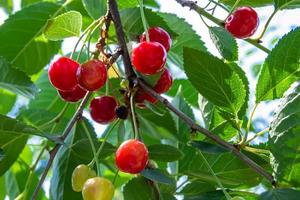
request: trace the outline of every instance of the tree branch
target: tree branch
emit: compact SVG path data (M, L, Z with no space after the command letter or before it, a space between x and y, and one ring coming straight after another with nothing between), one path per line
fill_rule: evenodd
M61 140L64 141L71 131L73 127L77 121L81 116L84 108L92 94L92 92L88 92L82 101L80 105L74 114L72 118L69 122L63 133L61 137ZM50 151L50 156L45 169L41 177L37 186L36 187L34 192L32 196L32 200L35 200L37 197L39 191L42 186L42 185L55 158L58 152L58 151L62 145L60 144L56 144L54 148Z
M126 43L125 36L122 25L120 15L119 13L117 4L115 0L108 0L108 3L109 11L112 17L113 21L115 25L116 32L119 45L122 50L122 54L125 70L126 78L129 80L136 76L133 70L131 63L129 54Z
M209 13L207 12L202 8L197 5L195 1L183 0L174 0L178 3L184 7L186 7L190 8L190 9L195 11L200 15L205 17L213 22L218 25L222 27L224 27L224 25L223 21L215 17ZM256 40L250 39L245 39L243 40L255 46L263 51L268 54L271 52L269 49L262 45Z
M118 9L117 5L115 0L108 0L109 4L110 13L112 14L113 20L115 24L117 33L119 46L121 47L127 79L137 84L152 96L164 104L167 108L173 112L186 123L190 126L192 130L200 132L220 145L231 151L234 154L252 168L258 173L264 177L274 185L275 185L275 181L272 175L267 172L253 161L243 154L233 145L223 140L208 130L198 125L190 118L186 114L182 112L172 105L169 101L158 94L150 87L141 80L137 78L132 68L131 62L125 40L125 36L123 31ZM194 2L190 7L192 10L197 8ZM178 3L183 3L187 1L181 0L176 0ZM216 17L214 22L221 23Z

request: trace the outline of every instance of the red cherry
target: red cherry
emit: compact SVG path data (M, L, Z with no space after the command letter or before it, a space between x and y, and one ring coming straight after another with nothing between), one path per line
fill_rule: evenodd
M155 104L159 101L153 97L149 94L144 91L145 90L139 89L136 94L135 97L135 101L138 107L139 106L140 108L144 108L146 107L144 103L144 101L147 101L153 104Z
M157 42L141 42L134 47L132 51L132 63L136 70L141 73L144 74L149 75L154 74L158 72L163 68L166 61L167 55L165 48L159 43Z
M90 113L93 120L97 122L102 124L106 124L112 121L116 118L116 108L118 107L118 103L114 97L110 96L100 96L102 97L97 97L92 100L90 106Z
M77 62L66 57L61 57L50 66L48 73L49 79L52 85L57 89L63 91L69 91L74 90L77 85L76 74L77 68L78 70L79 65Z
M94 91L99 89L100 88L106 83L107 77L107 72L105 64L99 60L94 59L87 62L83 64L78 68L77 73L77 79L79 86L86 90L90 91Z
M78 86L76 86L76 88L74 90L70 91L62 91L58 90L58 92L61 98L66 101L69 102L76 102L83 98L86 95L87 91L82 89Z
M161 44L165 47L166 51L168 52L172 43L172 41L170 35L163 29L159 27L151 27L148 31L150 41L155 42L157 42ZM146 33L144 32L141 37L140 40L140 42L142 42L146 41Z
M140 142L141 141L131 139L126 141L122 143L116 152L116 154L115 161L117 166L121 171L133 174L135 174L139 173L144 170L148 162L148 152L147 148L144 143Z
M171 74L167 68L166 67L160 78L156 84L153 89L155 89L153 90L160 94L163 93L167 92L172 85L173 81L172 75Z
M254 10L250 7L240 7L232 14L227 18L225 24L225 28L234 36L241 39L249 37L253 35L257 29L259 23L259 19L257 14L255 10Z

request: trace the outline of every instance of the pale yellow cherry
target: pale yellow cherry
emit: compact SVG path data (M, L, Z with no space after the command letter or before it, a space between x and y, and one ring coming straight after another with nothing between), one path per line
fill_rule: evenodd
M78 165L74 170L72 174L72 189L77 192L83 191L82 190L83 186L87 179L88 180L90 178L97 176L96 175L95 171L88 166L86 165L80 164L82 165Z
M112 200L114 193L114 187L110 180L100 177L95 177L87 180L84 185L82 191L82 195L84 200Z

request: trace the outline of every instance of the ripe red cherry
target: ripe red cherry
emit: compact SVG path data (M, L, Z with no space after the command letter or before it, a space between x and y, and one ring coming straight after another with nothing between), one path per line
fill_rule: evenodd
M259 23L259 19L257 14L255 10L254 10L250 7L240 7L232 14L227 18L225 24L225 28L234 36L241 39L249 37L253 35L257 29Z
M136 94L135 97L135 101L138 107L139 106L140 108L144 108L146 107L144 103L144 101L147 101L153 104L155 104L159 101L153 97L149 94L144 91L145 90L139 89Z
M69 91L73 90L77 86L76 73L79 66L79 64L73 60L70 59L66 57L61 57L50 66L48 73L49 79L52 85L57 89L63 91Z
M100 96L102 97L97 97L92 100L90 106L90 113L93 120L97 122L102 124L106 124L112 121L116 118L116 108L118 107L118 103L114 97L110 96Z
M99 60L94 59L87 62L83 64L78 68L77 75L77 79L79 86L86 90L90 91L94 91L99 89L100 88L106 83L107 77L107 72L105 64Z
M167 92L172 85L173 81L172 75L171 74L167 68L166 67L160 78L156 84L153 89L155 89L153 90L160 94L163 93Z
M159 27L151 27L148 31L150 41L154 42L158 42L164 46L167 52L168 52L171 46L172 42L170 35L163 29ZM140 39L140 42L142 42L146 41L146 33L143 33Z
M155 73L159 72L163 68L166 61L167 55L165 48L159 43L157 42L141 42L134 47L132 51L132 63L136 70L141 73L147 75L155 74Z
M69 102L76 102L83 98L86 94L87 92L88 91L84 90L78 86L76 86L76 88L74 90L70 91L62 91L58 90L58 92L61 98L66 101Z
M146 166L148 162L148 152L147 148L144 143L140 142L141 141L131 139L126 141L121 144L116 153L115 161L118 168L122 171L127 173L136 174L141 172Z

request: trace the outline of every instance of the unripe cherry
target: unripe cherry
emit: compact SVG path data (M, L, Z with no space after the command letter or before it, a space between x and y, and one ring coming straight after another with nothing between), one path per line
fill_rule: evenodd
M140 142L141 141L131 139L126 141L122 143L116 152L115 162L119 170L128 173L135 174L139 173L144 170L148 162L148 152L147 148L144 143Z
M86 181L83 187L82 191L82 195L84 200L112 200L112 199L114 195L114 187L111 181L107 179L100 177L94 177L96 178L91 178Z
M172 42L170 35L163 29L159 27L152 27L148 29L149 39L152 42L157 42L161 44L165 47L166 51L168 52L171 46ZM142 42L146 41L146 33L144 32L141 37L140 40L140 42Z
M48 71L48 73L49 79L52 85L57 89L63 91L69 91L74 90L77 85L76 74L77 70L79 67L79 63L69 58L65 57L60 57L57 61L53 62Z
M242 39L245 38L249 37L253 35L257 29L259 23L259 19L257 14L255 10L254 10L250 7L241 7L237 9L226 19L225 25L225 29L227 29L234 37Z
M80 100L86 95L87 91L85 90L84 90L78 86L76 86L76 88L71 91L62 91L58 90L58 92L60 96L64 101L71 102L78 102Z
M95 171L90 168L89 166L82 164L80 165L78 165L74 170L72 174L72 189L77 192L80 192L82 189L84 184L88 179L96 176L96 175Z
M116 110L118 106L118 103L114 97L110 96L101 96L93 99L90 104L90 113L93 120L101 124L106 124L112 122L116 117Z
M141 73L147 75L155 74L156 73L163 69L165 62L166 62L167 54L165 49L160 43L156 42L141 42L134 46L132 52L132 63L136 70Z
M89 61L88 61L80 66L78 69L77 74L77 79L79 86L86 90L90 91L94 91L99 89L106 83L107 77L107 72L105 64L99 60L94 59Z

